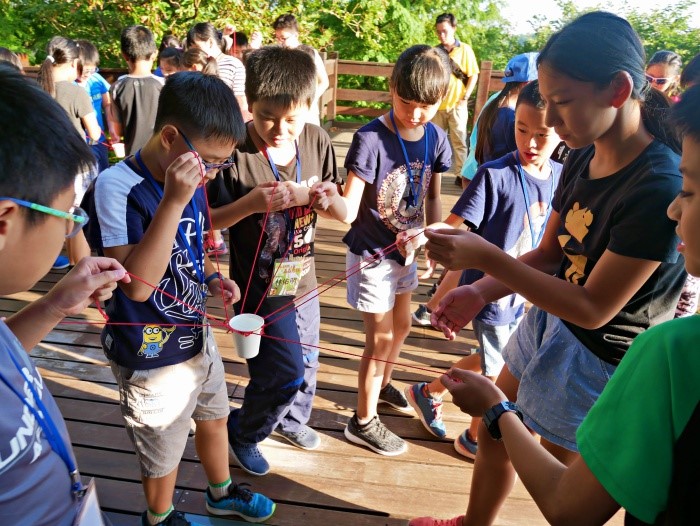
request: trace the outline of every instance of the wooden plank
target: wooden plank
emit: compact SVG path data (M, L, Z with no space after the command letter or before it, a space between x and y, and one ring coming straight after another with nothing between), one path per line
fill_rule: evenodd
M391 103L391 94L387 91L353 89L340 88L342 89L338 89L337 96L338 99L344 101L359 101L376 102Z
M349 106L345 106L337 105L337 115L357 116L372 117L378 117L386 113L387 109L370 108L366 108Z
M345 60L338 60L338 75L345 75L379 76L388 78L392 75L394 64L392 63L383 63L365 62Z

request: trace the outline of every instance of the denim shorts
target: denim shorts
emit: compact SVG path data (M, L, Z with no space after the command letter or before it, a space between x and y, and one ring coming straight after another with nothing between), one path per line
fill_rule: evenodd
M479 352L481 359L481 364L482 374L486 376L495 377L499 375L504 364L502 353L511 336L517 328L523 317L520 317L509 324L501 325L493 325L487 324L477 319L472 320L472 324L474 332L479 343Z
M573 335L560 319L533 306L528 312L503 351L503 357L509 370L520 382L516 401L523 411L525 424L545 439L571 451L577 452L576 431L617 367L598 358Z
M417 266L416 261L408 266L402 265L396 261L386 258L369 263L361 256L355 254L348 250L346 256L346 269L350 274L347 278L347 302L354 308L362 312L375 313L386 313L393 309L396 295L411 292L418 287Z
M210 332L202 352L185 362L148 370L132 370L109 361L119 388L121 409L126 425L126 430L134 445L143 475L150 478L159 478L171 472L178 466L185 448L190 428L190 419L201 420L226 419L229 413L229 404L223 362Z

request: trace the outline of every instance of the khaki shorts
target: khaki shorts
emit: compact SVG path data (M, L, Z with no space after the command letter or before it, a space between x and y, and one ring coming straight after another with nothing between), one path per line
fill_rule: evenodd
M186 362L147 370L132 370L109 361L119 387L121 411L126 424L126 430L134 445L143 476L153 478L165 476L177 467L183 454L190 429L190 419L201 420L213 420L227 418L230 410L223 364L211 332L201 352Z
M347 288L347 300L350 306L362 312L375 313L385 313L391 311L394 307L396 295L413 292L418 286L417 263L415 262L406 267L396 261L386 258L369 263L361 256L355 254L348 250L346 256L346 271L351 270L346 280Z

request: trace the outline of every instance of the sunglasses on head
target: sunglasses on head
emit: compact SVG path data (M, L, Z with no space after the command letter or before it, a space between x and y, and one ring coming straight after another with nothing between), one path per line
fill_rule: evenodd
M645 75L647 81L652 84L654 84L662 86L669 82L673 79L672 77L668 78L660 78L654 77L648 74Z

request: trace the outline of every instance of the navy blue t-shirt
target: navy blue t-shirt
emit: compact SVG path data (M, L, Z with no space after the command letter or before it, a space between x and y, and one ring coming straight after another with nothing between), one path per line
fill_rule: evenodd
M113 297L105 303L110 322L140 324L135 326L121 325L106 325L102 333L102 341L107 357L122 366L137 370L157 368L187 361L202 350L204 342L201 311L205 310L206 294L189 252L178 235L174 240L169 264L161 280L153 285L185 302L188 306L167 296L164 292L156 291L144 302L132 301L119 287L115 291ZM83 205L90 217L86 230L89 244L103 256L105 248L138 244L149 226L160 202L160 197L150 181L137 172L126 160L102 172L84 198ZM180 225L203 270L204 254L199 251L193 208L190 203L184 210ZM203 233L209 229L204 195L201 188L194 192L198 210L197 220ZM191 327L179 327L174 324L196 325Z
M550 160L551 175L546 179L537 179L523 170L529 201L529 214L519 173L519 165L513 151L499 159L482 165L469 185L453 208L452 213L462 217L467 225L477 234L516 258L535 248L541 238L554 192L559 182L562 165ZM485 306L475 318L491 325L507 325L522 315L524 310L524 299L515 293ZM470 284L483 277L484 273L476 269L467 269L461 274L460 285ZM532 231L536 237L533 243Z
M410 206L411 187L409 183L405 158L397 136L378 118L356 131L345 161L345 167L366 182L357 217L343 240L353 253L366 258L378 253L395 242L397 233L413 228L423 227L425 222L424 201L433 174L447 172L451 163L451 151L445 132L440 128L428 123L425 128L426 132L423 138L417 141L403 140L414 175L413 184L418 194L415 207ZM426 134L428 138L428 160L421 185L420 172L425 160ZM405 260L397 250L385 256L402 264Z

